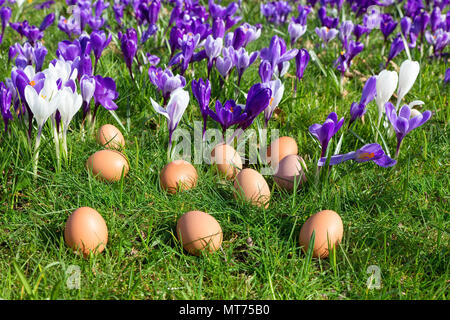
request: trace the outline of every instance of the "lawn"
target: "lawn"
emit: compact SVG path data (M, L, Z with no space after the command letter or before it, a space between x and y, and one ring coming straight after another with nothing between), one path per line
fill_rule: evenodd
M85 165L89 156L102 148L88 130L81 130L82 113L77 113L71 123L68 134L68 158L58 169L50 121L45 125L41 141L37 176L33 175L33 150L29 148L25 125L15 117L9 124L8 133L0 132L0 299L344 299L447 299L450 279L449 232L449 180L450 164L448 84L444 84L444 75L448 65L448 56L431 59L426 40L423 53L417 48L411 49L411 59L420 63L419 76L401 104L422 100L425 104L416 108L433 112L431 119L405 137L395 167L383 168L372 162L359 163L350 161L318 171L320 145L307 129L314 123L322 124L332 110L345 119L344 125L327 147L332 155L343 132L340 154L353 151L368 143L377 142L394 157L397 138L382 127L380 136L375 141L378 112L375 100L369 103L363 120L358 118L348 130L351 102L359 101L366 79L379 73L386 62L390 41L385 49L381 31L373 30L362 52L354 58L340 89L339 80L340 74L333 65L341 49L337 37L325 49L313 28L320 25L316 6L307 19L307 31L293 46L317 53L317 60L311 59L294 94L295 61L282 79L286 90L277 110L269 123L268 129L278 129L281 136L293 137L308 168L306 183L293 193L281 190L270 175L265 176L271 190L270 206L265 209L234 199L233 182L222 180L209 164L194 164L199 175L196 188L171 195L161 189L158 175L167 162L168 129L165 118L154 111L149 98L161 100L155 86L149 81L148 66L133 64L133 82L125 64L117 35L118 28L111 8L106 8L113 38L100 60L95 74L113 78L117 86L117 119L101 106L98 111L95 129L110 122L121 130L126 140L125 154L130 164L129 174L117 183L101 182L89 173ZM82 206L94 207L104 218L108 227L108 242L104 252L85 258L76 254L64 243L65 221L73 211ZM298 240L301 227L309 216L324 209L334 210L341 216L344 226L344 236L334 255L324 259L314 258L302 251ZM175 228L178 217L192 209L207 212L216 218L223 230L222 248L213 254L189 255L177 239ZM47 13L56 12L55 22L46 30L42 41L49 50L43 68L55 57L58 42L69 39L57 26L59 14L68 15L66 2L57 1L50 8L34 12L32 4L25 2L22 13L14 5L11 22L27 20L38 27ZM215 68L211 75L211 102L233 99L245 105L245 95L254 84L260 82L258 71L260 57L244 73L239 88L233 74L222 86ZM260 12L259 1L243 1L241 22L262 23L261 36L245 48L249 52L268 47L274 34L284 38L290 49L287 25L271 25ZM191 63L185 75L190 102L178 126L194 134L194 122L203 120L191 88L192 79L207 78L206 61ZM138 49L161 57L160 68L168 64L170 51L165 34L172 6L163 2L158 22L159 31ZM8 58L9 46L24 41L15 30L7 26L0 50L0 81L10 77L13 64ZM408 55L403 51L388 64L387 70L397 71ZM373 269L380 271L380 286L375 288L368 280ZM348 19L361 23L362 17L356 17L345 4L344 11ZM264 115L259 115L249 129L264 127ZM399 13L394 6L385 9L399 20ZM79 287L70 286L70 280L79 275ZM210 117L207 128L221 128ZM124 21L131 26L134 18L125 13ZM31 138L34 144L37 128L35 123ZM245 164L258 170L262 164ZM207 1L199 1L207 7Z

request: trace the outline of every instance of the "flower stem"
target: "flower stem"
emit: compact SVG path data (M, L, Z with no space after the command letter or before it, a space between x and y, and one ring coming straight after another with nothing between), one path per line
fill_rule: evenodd
M57 131L56 122L54 117L52 117L53 136L54 140L55 147L55 151L57 163L57 171L59 172L61 168L60 157L60 147L59 136Z
M39 126L38 131L36 138L34 150L33 169L33 179L35 180L37 177L37 171L39 155L39 151L40 141L42 130L42 126Z

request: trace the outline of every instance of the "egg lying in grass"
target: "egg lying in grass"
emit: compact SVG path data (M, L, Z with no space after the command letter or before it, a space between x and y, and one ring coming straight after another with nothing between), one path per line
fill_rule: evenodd
M191 163L184 160L175 160L166 165L162 170L160 174L160 184L162 188L172 194L174 194L179 190L187 190L192 188L196 186L198 175L196 170Z
M300 244L303 248L304 252L308 250L311 237L314 230L315 235L313 251L313 257L327 258L329 254L329 250L338 246L342 239L343 235L343 225L341 217L335 212L331 210L323 210L309 217L303 225L300 232L299 240Z
M251 202L252 204L257 206L262 207L268 208L269 204L270 196L270 190L268 185L266 181L262 175L255 170L250 168L246 168L239 172L235 179L234 186L235 193L235 197L240 197Z
M288 191L292 191L294 188L294 184L297 184L297 188L302 183L306 181L306 176L303 169L306 169L306 165L304 161L300 156L296 155L288 155L281 160L279 164L276 172L274 176L274 180L278 186Z
M211 153L211 162L217 169L219 173L228 179L233 179L238 172L238 171L242 169L242 162L241 157L237 151L234 148L227 144L220 144L215 146Z
M269 147L267 152L268 160L275 169L281 160L285 157L289 155L296 155L298 152L298 147L296 141L292 138L287 136L283 136L273 141Z
M98 129L97 136L97 141L98 143L106 148L111 149L120 149L124 147L125 145L125 140L120 130L114 126L110 124L106 124L102 126Z
M203 251L212 253L219 249L222 243L223 235L221 227L215 218L205 212L197 211L191 211L186 213L178 219L176 229L178 238L185 250L194 255L198 255Z
M102 180L113 182L121 180L122 172L125 177L129 170L129 165L127 160L123 154L119 152L114 150L109 150L107 149L98 151L89 157L86 163L86 167L90 170L95 177Z
M95 209L88 207L81 207L73 212L68 219L65 226L64 236L66 244L75 251L81 251L85 257L91 252L95 253L99 253L103 251L108 241L108 230L104 219Z

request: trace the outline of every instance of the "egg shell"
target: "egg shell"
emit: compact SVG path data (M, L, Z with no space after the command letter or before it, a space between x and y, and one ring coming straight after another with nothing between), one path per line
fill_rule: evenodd
M122 171L125 177L129 170L129 165L127 160L123 154L117 151L107 149L98 151L89 157L86 163L86 167L91 170L94 176L99 179L108 181L113 182L121 180Z
M113 149L120 149L124 147L125 145L125 140L120 130L114 126L110 124L105 124L99 128L97 135L97 141L98 143L106 148Z
M298 184L302 183L306 181L306 176L303 168L306 168L306 165L302 157L295 155L288 155L281 160L278 166L274 179L278 186L288 191L292 191L294 188L294 182Z
M283 136L273 141L269 147L267 152L268 160L275 169L281 160L285 157L289 155L296 155L298 152L298 147L296 141L292 138L287 136Z
M95 209L88 207L81 207L74 211L67 220L64 232L65 243L75 251L80 250L84 256L88 256L91 250L94 253L99 253L103 251L108 241L108 230L104 219Z
M175 160L166 165L162 170L160 174L160 184L162 188L172 194L174 194L179 190L187 190L192 188L196 186L198 175L196 170L194 166L190 163L184 160Z
M190 211L181 216L178 220L176 228L179 241L181 241L185 250L194 255L198 255L203 251L212 253L219 249L222 243L223 235L221 226L215 218L205 212L197 211Z
M313 252L313 257L327 258L329 254L328 240L330 244L330 249L337 246L341 242L343 235L343 225L341 217L335 212L331 210L323 210L309 217L303 225L300 231L299 240L300 244L303 248L304 252L307 252L312 233L315 232L315 238Z
M238 171L242 169L242 162L241 157L239 154L234 148L227 144L220 144L215 146L211 153L211 163L216 166L217 170L224 176L228 179L232 179L237 175Z
M254 205L262 207L268 208L269 204L270 196L270 190L268 185L265 179L260 173L253 169L249 168L246 168L239 172L235 179L234 185L235 193L234 193L236 198L241 197L249 201Z

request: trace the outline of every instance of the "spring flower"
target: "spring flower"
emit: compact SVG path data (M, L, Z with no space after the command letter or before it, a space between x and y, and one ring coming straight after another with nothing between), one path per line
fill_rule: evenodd
M216 100L215 109L214 113L210 108L208 111L209 116L215 121L221 125L223 135L225 135L226 130L230 127L238 123L246 116L241 114L243 110L242 106L236 104L235 100L230 100L226 101L223 105L219 100Z
M357 150L346 154L330 156L330 165L335 165L349 160L353 160L360 163L363 162L373 161L376 164L382 167L391 167L395 165L396 161L387 156L379 144L374 143L372 144L368 144ZM318 161L318 166L323 166L326 164L327 158L323 157Z
M253 64L257 57L258 57L259 53L258 51L254 52L249 55L247 51L243 48L238 49L240 50L235 50L233 56L232 55L233 60L233 64L236 66L238 73L238 82L237 84L239 87L243 74L248 67Z
M10 108L11 107L12 93L10 89L2 82L0 82L0 109L3 119L5 127L5 132L7 132L8 126L8 122L13 119L13 117Z
M394 59L399 53L405 49L403 40L401 36L399 34L392 42L385 67L387 67L390 61Z
M385 103L389 101L396 89L398 82L398 74L394 71L382 70L376 79L376 96L375 100L378 107L378 126L380 125L384 110Z
M128 28L130 29L127 29L126 33L119 32L118 36L121 42L121 47L124 58L131 77L134 82L134 79L132 71L132 63L137 51L137 43L138 45L136 29L132 28Z
M209 105L211 93L211 85L209 80L204 81L200 78L197 82L195 79L192 82L192 91L194 96L199 104L200 109L203 119L203 137L205 136L207 119L209 114Z
M397 139L397 146L396 157L398 156L401 144L405 136L410 132L416 128L422 125L430 119L431 115L431 111L428 110L423 113L411 118L411 110L408 105L404 105L400 110L398 116L395 108L392 103L388 102L385 107L386 109L386 114L396 133Z
M238 129L244 130L250 126L259 114L265 110L268 106L272 97L272 90L264 84L259 83L252 86L249 91L247 95L247 99L245 107L242 114L246 116L242 120L239 124Z
M351 118L349 124L349 126L358 118L363 116L365 113L367 104L375 98L376 94L376 85L377 81L375 75L367 80L363 89L361 98L359 103L353 102L350 110Z
M296 57L296 73L295 92L297 92L297 82L301 80L303 77L304 71L306 68L308 64L310 59L310 55L306 49L300 49Z
M171 96L166 109L162 107L156 102L151 98L150 99L153 107L156 112L162 115L167 118L167 123L169 131L169 144L168 151L172 150L171 149L172 143L172 135L185 111L189 103L189 93L181 88L179 88L172 92Z
M94 66L94 70L96 70L97 63L101 56L103 51L107 47L110 42L112 37L110 33L108 37L106 37L105 31L93 31L90 36L90 41L94 55L95 59Z
M267 85L271 90L271 96L269 104L264 111L265 121L265 126L267 127L269 121L274 111L278 106L283 96L285 88L281 81L282 80L276 79L278 80L271 81L267 83Z
M338 35L338 30L333 28L323 27L320 28L316 27L315 30L316 33L323 42L322 46L326 45Z
M321 157L325 156L329 142L333 136L337 133L342 126L344 122L344 116L338 122L338 117L336 113L332 111L328 116L323 124L314 124L309 127L309 130L312 135L317 138L321 145L322 149L321 153Z
M161 68L157 68L153 66L150 66L148 73L150 81L153 84L160 90L164 98L165 103L168 100L172 92L179 88L183 88L186 84L186 80L183 76L179 75L174 76L174 75L170 69L165 69L164 72Z
M420 70L420 66L417 61L405 60L400 66L398 86L397 95L397 110L400 103L404 96L409 92L413 85L416 80Z
M295 22L293 17L293 20L289 23L288 30L289 35L291 40L291 47L293 47L296 41L302 36L303 36L307 29L306 23L305 25L304 25Z

